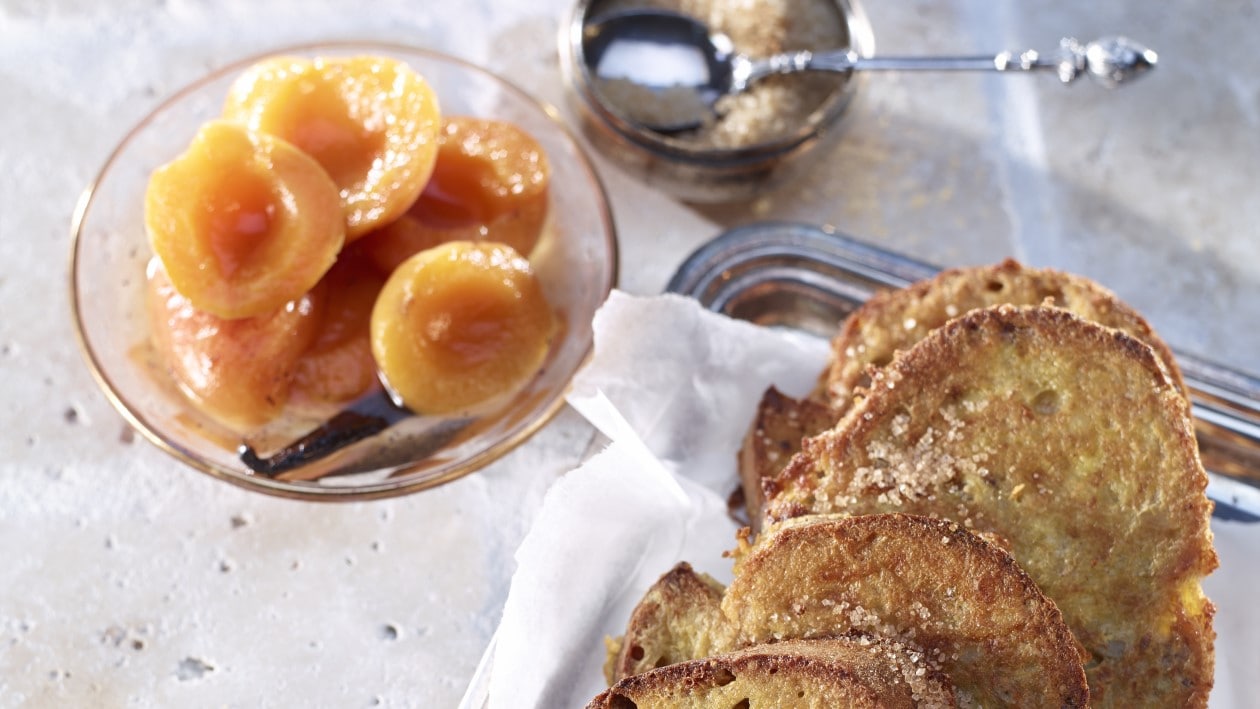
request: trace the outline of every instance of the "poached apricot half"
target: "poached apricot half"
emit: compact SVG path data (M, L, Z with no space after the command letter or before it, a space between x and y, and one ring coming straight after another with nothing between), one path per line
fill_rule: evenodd
M528 256L540 238L548 212L550 169L544 150L532 135L510 122L461 116L445 117L438 141L439 148L433 172L419 197L400 218L364 240L364 248L380 270L387 274L412 255L441 243L460 240L504 242L520 253Z
M160 259L173 285L194 307L222 318L251 317L271 313L311 289L332 265L345 240L337 189L322 168L309 156L279 138L246 130L242 125L213 120L203 125L184 154L153 172L148 183L145 200L145 222L151 246Z
M294 363L293 400L324 404L345 403L366 393L378 385L377 372L370 345L370 320L373 307L384 282L373 266L361 258L344 252L320 284L324 297L324 314L313 343Z
M437 156L438 133L441 123L438 99L427 81L404 63L387 57L305 58L281 57L263 60L246 70L231 87L222 116L242 122L255 130L275 135L298 146L320 163L338 186L348 242L398 218L415 201L429 179Z
M398 267L388 279L375 304L371 319L372 351L383 380L397 398L416 413L437 415L470 412L518 389L541 367L556 327L554 314L527 260L509 246L494 242L450 242L417 254Z
M153 346L159 362L166 368L185 397L199 410L229 428L241 431L269 422L281 413L289 398L294 363L317 335L322 314L322 293L318 288L265 315L227 320L198 309L173 286L157 259L148 267L148 310Z

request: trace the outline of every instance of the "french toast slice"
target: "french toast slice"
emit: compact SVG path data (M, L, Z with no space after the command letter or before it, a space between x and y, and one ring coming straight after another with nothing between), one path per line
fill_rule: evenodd
M623 679L591 701L586 709L672 709L688 707L698 709L729 709L741 707L775 707L808 709L833 709L837 707L901 709L956 706L948 677L930 667L923 654L892 641L862 637L845 637L829 639L793 640L755 646L715 656L674 664Z
M752 546L739 552L734 577L722 600L722 613L735 627L734 644L742 646L786 638L823 637L856 632L894 639L918 647L955 685L960 705L992 707L1084 707L1090 703L1080 649L1056 607L1008 553L948 520L899 514L854 516L821 515L784 521L760 535Z
M831 408L812 399L797 399L784 394L772 385L763 395L750 428L743 440L738 456L738 468L748 522L758 532L764 508L761 489L762 479L775 477L794 455L800 451L803 439L816 435L832 427L839 416Z
M1204 706L1213 681L1213 606L1201 591L1201 579L1218 566L1208 522L1211 510L1186 398L1154 349L1137 339L1056 308L1003 306L972 311L938 328L873 375L870 389L832 430L811 439L775 480L765 483L769 520L825 513L861 515L893 511L952 519L967 527L997 535L1045 594L1056 602L1073 633L1090 653L1086 666L1092 701L1096 707Z
M745 505L751 526L757 531L765 510L759 481L775 477L788 461L783 452L798 453L803 437L815 435L833 426L852 403L855 392L869 384L868 368L885 366L897 351L906 349L948 320L975 309L999 304L1040 305L1048 302L1095 322L1124 331L1150 345L1164 363L1178 388L1189 395L1171 350L1139 313L1118 298L1115 294L1090 279L1061 271L1027 267L1010 258L994 265L950 269L904 288L876 293L842 322L831 344L831 355L815 393L801 401L772 390L764 394L741 448L738 464Z
M696 573L688 562L680 562L651 586L632 612L625 632L616 647L611 647L605 671L606 680L611 685L623 678L663 666L710 655L730 646L729 629L723 621L720 605L724 587L707 574Z
M1012 259L1007 259L995 265L949 269L905 288L878 292L845 319L831 344L831 361L821 383L823 398L840 411L847 409L856 390L868 382L866 371L869 366L882 367L892 360L894 353L909 347L946 322L971 310L1005 304L1030 306L1048 304L1067 310L1085 319L1120 330L1150 345L1161 359L1179 390L1189 395L1170 348L1139 313L1092 279L1056 270L1027 267Z

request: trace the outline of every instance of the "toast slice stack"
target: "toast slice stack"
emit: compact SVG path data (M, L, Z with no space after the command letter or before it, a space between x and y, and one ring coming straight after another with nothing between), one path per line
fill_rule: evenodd
M661 638L707 634L708 652L713 655L795 639L830 638L858 635L898 643L921 655L928 668L950 678L961 705L1044 707L1086 707L1088 697L1080 650L1056 607L1006 552L951 521L897 514L855 516L817 516L787 521L740 548L731 585L720 596L718 623L713 625L712 582L701 579L687 566L678 566L649 591L634 614L618 652L617 688L629 677L656 669ZM684 603L673 593L673 624L635 622L664 596L681 588L693 598ZM654 609L646 617L661 617ZM675 640L670 647L685 647Z
M1137 313L1091 281L1006 261L993 267L947 271L933 280L874 298L846 321L833 343L832 361L813 396L802 402L768 391L740 454L751 520L765 526L753 544L745 530L729 589L681 564L649 591L610 660L610 681L627 682L635 675L677 678L666 670L734 652L761 652L797 639L858 638L904 645L950 682L959 706L1206 706L1214 671L1213 608L1200 583L1218 564L1208 523L1211 510L1184 383L1170 351ZM796 706L791 695L770 694L773 705Z
M800 401L769 390L763 397L739 455L740 478L750 522L757 529L764 510L760 480L774 478L786 464L790 454L799 451L802 438L815 435L833 426L870 383L868 370L888 365L896 352L907 349L950 320L972 310L1000 304L1027 305L1053 304L1089 320L1127 333L1151 346L1180 390L1187 391L1171 350L1141 315L1111 292L1090 279L1056 270L1029 268L1009 259L995 265L952 269L903 289L881 291L848 316L831 342L831 359L813 395Z
M860 515L893 511L944 518L997 537L1046 594L1057 603L1074 635L1089 652L1086 668L1095 706L1203 706L1213 680L1213 607L1202 592L1200 581L1218 565L1207 521L1211 510L1186 398L1161 357L1144 342L1057 308L1007 306L974 310L938 328L873 374L869 389L832 430L806 441L803 449L765 489L770 520L829 513Z

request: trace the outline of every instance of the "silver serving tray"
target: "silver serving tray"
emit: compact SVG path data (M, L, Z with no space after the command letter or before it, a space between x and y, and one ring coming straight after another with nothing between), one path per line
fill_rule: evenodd
M859 241L827 228L799 223L765 222L735 228L706 243L685 260L666 287L668 291L694 297L710 310L766 326L793 328L829 339L837 330L839 322L878 290L902 287L937 274L939 268ZM1260 521L1260 379L1181 352L1174 352L1192 394L1192 406L1200 450L1209 478L1208 494L1216 503L1215 517L1253 522Z

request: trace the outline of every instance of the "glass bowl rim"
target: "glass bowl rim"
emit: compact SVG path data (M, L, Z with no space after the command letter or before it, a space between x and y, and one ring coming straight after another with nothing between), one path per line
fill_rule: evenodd
M387 479L356 486L322 486L315 482L287 481L225 469L192 453L150 424L145 414L124 400L88 339L80 306L79 272L83 228L97 190L124 151L158 116L207 84L264 59L287 54L309 54L320 51L378 51L414 55L476 73L492 81L521 102L538 110L572 149L577 165L599 198L597 205L606 254L607 280L602 284L601 304L617 284L620 269L617 233L607 190L581 142L554 106L541 100L494 71L464 59L430 49L396 42L346 39L285 45L237 59L212 69L170 94L149 110L119 139L79 196L70 223L70 252L69 267L70 305L76 344L97 386L130 427L163 452L199 472L244 489L286 499L322 502L349 502L397 497L440 486L483 468L518 447L551 421L566 403L564 395L571 383L561 385L533 419L493 440L476 453L437 470L435 474L408 481L408 465L401 466ZM574 372L592 356L593 337L584 347Z

